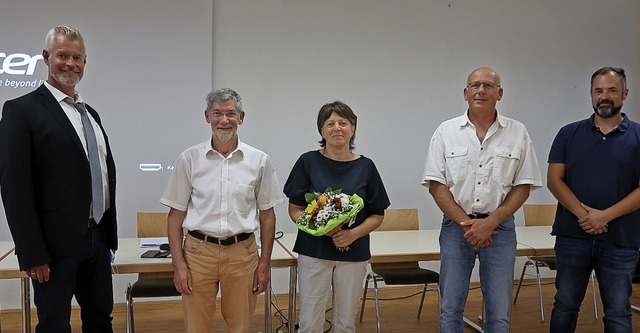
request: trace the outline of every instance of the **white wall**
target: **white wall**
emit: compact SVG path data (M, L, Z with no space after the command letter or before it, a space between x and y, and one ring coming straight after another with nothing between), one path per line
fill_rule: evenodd
M497 106L502 113L524 122L532 136L542 171L546 175L546 159L552 139L561 125L590 115L589 78L595 69L608 65L625 67L631 92L624 109L634 120L640 120L638 93L640 41L640 3L634 0L614 0L606 2L592 0L538 1L458 0L441 1L325 0L241 0L176 2L152 0L95 2L23 0L0 5L0 52L40 53L45 32L54 25L65 22L78 27L84 33L89 55L85 78L77 89L100 112L108 132L118 167L118 206L121 238L135 236L135 212L164 210L157 202L169 173L140 173L138 163L155 162L170 166L179 152L193 143L206 140L208 133L202 118L205 94L213 87L231 86L243 96L247 110L246 121L240 128L241 139L270 153L282 184L300 153L317 148L316 114L321 105L339 98L351 106L359 117L356 151L376 161L392 201L392 208L419 207L422 228L439 228L440 214L426 190L419 185L428 140L439 122L463 113L466 107L461 95L469 72L479 66L492 66L501 76L506 96ZM0 308L19 308L18 281L0 281ZM295 230L283 205L277 209L278 229L291 232ZM10 89L0 86L0 102L27 93L31 88ZM287 277L286 270L274 270L274 290L284 293ZM123 300L124 284L135 276L116 276L116 303ZM533 193L529 202L553 202L553 198L545 188ZM0 240L10 239L3 211L0 207ZM40 78L47 76L41 65L38 69Z

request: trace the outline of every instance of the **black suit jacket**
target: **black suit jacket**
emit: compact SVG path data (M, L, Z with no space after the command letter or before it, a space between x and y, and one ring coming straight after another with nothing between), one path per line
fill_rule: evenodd
M66 115L49 90L43 85L32 92L4 103L0 125L0 189L7 219L16 248L20 269L26 269L50 262L52 257L68 255L75 252L89 231L87 225L91 202L91 179L89 162L77 133ZM115 200L116 187L115 166L107 137L97 112L88 105L87 110L100 125L107 144L107 158L110 205L100 222L105 231L110 248L117 250L117 230Z

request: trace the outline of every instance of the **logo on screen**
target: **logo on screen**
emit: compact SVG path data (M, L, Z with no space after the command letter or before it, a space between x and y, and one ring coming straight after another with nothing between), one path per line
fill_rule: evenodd
M0 87L19 88L25 87L34 88L42 84L44 80L32 78L39 63L44 57L40 54L31 55L24 53L8 53L0 52L0 75L10 77L0 77Z
M19 53L7 54L0 51L0 60L2 60L2 65L0 68L0 74L17 75L28 75L30 76L34 74L36 66L39 60L43 60L43 56L40 54L38 54L31 56L25 53Z

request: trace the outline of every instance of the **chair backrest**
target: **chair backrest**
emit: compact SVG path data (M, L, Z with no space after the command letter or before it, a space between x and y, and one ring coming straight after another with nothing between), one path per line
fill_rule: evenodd
M524 222L526 226L548 226L553 225L555 217L557 205L555 204L523 204L524 216Z
M382 224L376 229L377 231L412 230L418 230L419 226L418 209L414 208L408 209L389 209L385 210L384 218Z
M167 219L168 213L154 212L137 212L137 236L141 238L146 237L167 237Z
M391 231L414 230L419 230L419 224L418 209L414 208L408 209L389 209L385 210L384 218L382 224L375 231ZM372 263L371 266L373 270L379 269L400 268L416 268L420 266L417 261L413 262L387 263Z

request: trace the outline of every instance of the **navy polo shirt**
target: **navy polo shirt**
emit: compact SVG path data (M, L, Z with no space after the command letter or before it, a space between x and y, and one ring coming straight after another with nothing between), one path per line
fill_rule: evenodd
M581 202L595 209L603 210L617 203L637 188L640 180L640 125L632 121L623 113L623 120L616 129L605 135L595 126L594 115L587 119L575 122L562 127L555 138L550 151L548 163L565 163L565 182ZM559 204L551 234L578 238L607 240L621 246L640 247L640 209L610 221L607 233L592 235L585 233L578 224L576 216Z

